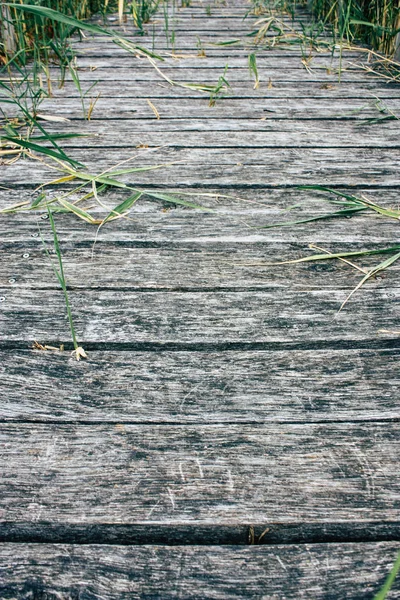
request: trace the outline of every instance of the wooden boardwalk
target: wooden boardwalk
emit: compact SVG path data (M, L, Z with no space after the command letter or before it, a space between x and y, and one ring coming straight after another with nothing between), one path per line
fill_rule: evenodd
M323 185L367 197L387 207L398 207L400 121L386 120L371 125L367 120L381 116L374 105L377 97L399 115L400 89L355 67L358 53L346 53L340 84L334 71L339 60L318 53L305 70L299 49L279 47L256 54L261 86L256 90L247 65L249 50L242 45L211 45L245 36L254 29L254 16L242 21L248 5L240 0L210 6L197 1L169 20L175 31L175 55L159 67L175 81L215 84L223 72L233 89L210 108L205 94L168 85L145 59L135 58L101 36L78 43L81 85L86 89L97 80L94 95L101 92L90 122L83 120L79 94L71 82L43 105L42 113L70 118L61 131L88 133L90 137L66 140L62 146L96 174L136 154L138 166L173 162L168 168L125 176L125 182L170 194L194 193L189 199L214 209L208 212L143 199L129 218L110 222L101 229L93 250L97 229L68 214L56 217L77 331L89 360L76 362L68 351L55 353L31 350L33 341L57 346L70 340L63 299L37 233L37 217L31 213L2 216L0 228L0 456L0 599L7 599L248 598L267 599L373 599L389 572L400 546L399 417L399 264L364 286L339 313L338 308L363 275L345 263L331 262L269 267L262 263L306 256L310 242L334 252L390 246L399 241L398 222L365 212L350 219L334 219L284 228L262 229L265 224L293 218L282 210L300 203L300 219L327 211L326 194L298 189L298 185ZM23 160L1 168L0 208L30 199L36 186L56 176L39 162ZM169 54L162 15L139 44ZM119 195L111 191L106 204L116 205ZM399 598L399 581L387 598ZM198 58L199 38L207 56ZM46 222L40 222L46 239L50 239ZM60 124L48 123L49 130L60 130Z

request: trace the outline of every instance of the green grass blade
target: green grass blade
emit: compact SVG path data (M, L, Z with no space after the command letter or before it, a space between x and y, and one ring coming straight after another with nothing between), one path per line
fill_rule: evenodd
M70 158L66 155L58 152L49 148L18 138L14 138L6 136L2 138L23 147L34 151L51 157L61 161L65 161L69 163L73 166L83 168L84 165Z
M58 203L65 208L70 212L74 213L77 216L87 222L91 224L95 224L98 222L91 215L82 209L62 198L58 198Z
M324 260L330 260L334 259L361 256L384 254L391 252L396 252L400 251L400 245L396 245L388 248L379 249L362 251L344 252L328 254L315 254L313 255L291 260L272 263L260 263L259 266L267 265L269 266L273 265L294 264L298 263L315 261Z
M101 225L103 225L109 221L120 217L127 213L132 207L140 198L142 196L142 192L137 192L129 197L113 209L102 222Z
M69 16L52 9L44 6L40 6L23 4L5 3L5 5L16 10L22 11L52 20L77 29L84 30L94 33L111 36L114 36L114 34L99 26L81 21Z
M37 198L32 201L31 206L30 204L31 209L36 208L40 205L42 201L46 199L46 194L42 193L41 192Z
M350 194L347 194L331 188L319 185L302 185L297 187L297 189L308 190L312 190L321 191L334 194L339 197L342 197L353 203L359 203L360 201L358 198Z
M252 52L248 57L248 62L250 73L254 75L255 80L254 89L257 89L259 85L259 78L256 59L256 55Z
M175 196L168 195L163 193L154 192L148 191L150 190L145 190L145 194L150 197L164 201L169 203L183 206L191 208L197 209L208 212L215 212L211 210L213 209L209 209L195 203L189 202L181 199Z
M376 266L369 270L367 274L366 274L352 291L347 297L346 299L342 304L339 310L341 310L353 295L356 292L372 277L379 273L379 272L384 270L390 266L400 258L400 252L398 252L384 261L383 261Z
M45 141L53 139L69 139L81 137L90 137L92 134L67 133L60 133L58 134L49 134L46 136L30 136L29 140L40 141Z
M86 353L79 345L76 334L67 288L63 265L62 256L55 224L53 214L49 207L47 207L49 219L53 235L53 242L58 261L58 269L54 264L48 251L42 235L41 238L44 245L45 251L50 260L53 269L61 287L63 292L71 334L73 342L75 355L78 361L81 357L86 358Z
M265 226L255 227L257 229L266 229L278 227L283 227L306 223L315 221L341 217L347 217L362 211L367 210L367 207L360 207L358 208L344 209L339 211L313 217L292 221L281 222Z
M390 573L389 574L383 586L379 592L375 595L373 600L385 600L394 582L396 577L400 570L400 551Z
M41 6L23 4L9 3L4 3L4 5L14 9L52 20L69 26L73 29L82 30L111 37L117 43L123 42L125 49L135 49L140 52L142 52L149 57L159 59L161 58L148 50L136 45L122 36L116 35L112 32L106 29L93 24L82 21L69 16L47 7Z

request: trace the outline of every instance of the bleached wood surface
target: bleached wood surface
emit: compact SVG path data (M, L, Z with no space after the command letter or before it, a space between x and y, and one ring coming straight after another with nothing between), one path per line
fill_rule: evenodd
M137 166L174 162L162 170L126 175L124 182L174 195L202 205L209 212L143 198L129 217L96 229L69 215L55 215L78 338L89 354L87 362L73 361L64 302L38 233L52 246L48 222L29 212L0 217L0 451L2 467L0 502L0 598L161 598L372 599L390 570L399 548L399 312L398 265L371 281L338 313L339 307L363 275L349 265L333 262L272 266L263 263L300 258L310 253L309 243L337 252L398 245L398 222L372 213L282 228L263 228L280 221L302 219L336 210L325 202L329 194L296 188L302 184L319 184L365 196L387 208L398 207L399 120L379 120L379 99L398 114L399 88L357 67L366 53L348 52L343 61L318 53L306 70L296 47L256 48L260 87L255 89L247 64L255 18L242 19L248 5L238 1L213 7L210 17L202 3L179 11L170 22L176 33L175 58L165 36L163 18L155 19L154 47L167 58L159 67L176 82L215 83L226 67L232 89L211 108L207 94L168 85L147 61L125 53L103 36L74 42L83 91L98 81L84 102L101 94L89 122L84 120L78 92L70 81L40 106L41 114L71 119L61 123L41 121L49 132L85 133L87 137L59 141L69 154L96 174L134 155ZM36 161L24 159L1 167L0 209L38 197L35 187L59 175ZM151 49L152 23L140 38L129 24L120 27L113 16L108 25ZM111 191L102 197L109 210L123 200L123 195ZM64 351L31 349L34 342L65 347ZM68 182L49 192L50 196L73 189ZM235 38L245 39L245 45L214 45ZM358 260L365 269L383 258ZM147 100L152 102L162 117L158 121ZM207 57L198 57L199 37ZM397 582L388 599L399 594Z

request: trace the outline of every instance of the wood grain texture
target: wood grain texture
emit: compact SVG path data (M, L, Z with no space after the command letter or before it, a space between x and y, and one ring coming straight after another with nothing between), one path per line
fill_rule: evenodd
M177 547L147 546L143 547L12 544L1 544L0 549L0 568L8 580L0 584L0 593L5 600L40 598L71 600L75 598L117 600L136 598L151 599L159 598L172 599L182 598L203 600L204 599L259 598L298 600L302 598L317 600L371 600L382 585L395 560L398 548L397 543L333 544L242 548L212 547ZM400 592L399 585L396 581L387 599L394 600Z
M338 83L327 84L304 81L292 82L274 78L269 85L269 80L260 81L259 87L255 90L249 78L242 82L237 82L229 91L226 97L247 99L260 98L268 99L275 98L318 98L322 99L333 98L366 99L366 103L374 101L373 94L384 100L398 99L399 93L396 85L372 78L362 82L347 83L344 87ZM136 81L136 79L130 79L118 85L118 98L173 98L177 100L181 98L204 98L204 93L180 87L173 87L162 81L156 82ZM101 91L101 97L116 97L115 85L112 80L102 79L89 95L94 96ZM55 97L69 97L80 98L79 92L70 80L60 89L54 90ZM395 126L397 121L392 121L390 126ZM384 120L380 125L385 125Z
M175 163L167 167L148 172L142 172L122 176L120 180L131 185L183 187L192 186L202 187L229 186L252 187L300 185L315 184L333 186L398 186L398 177L399 161L390 148L374 149L352 149L306 148L301 150L286 148L236 149L216 149L212 148L178 149L164 148L154 153L143 153L140 157L140 167L168 163ZM5 166L2 170L4 186L15 185L16 181L21 185L41 184L54 179L55 172L37 162L26 160L20 160L15 164ZM124 149L111 149L106 153L101 150L88 153L85 149L78 149L71 154L74 159L85 163L90 172L97 173L110 169L133 156L132 150ZM354 170L354 164L358 164L358 169Z
M264 118L269 120L282 119L348 119L359 122L369 129L375 126L369 124L368 119L378 119L382 116L372 102L368 103L363 99L358 100L348 99L288 99L253 99L252 103L247 106L243 106L243 100L226 98L216 102L215 107L210 107L206 97L202 99L181 99L178 103L173 99L169 100L159 99L157 103L157 109L162 119L172 120L189 118L195 112L196 118L211 119L260 119ZM142 101L116 97L110 102L109 98L100 97L91 118L105 120L112 118L117 119L133 119L154 118L154 113L144 98ZM82 117L82 108L77 103L75 98L65 98L60 97L53 99L47 99L42 108L44 114L62 116L66 118L77 118ZM391 99L387 101L390 111L400 111L400 100Z
M155 344L188 344L193 347L205 345L292 343L321 342L327 340L333 343L340 341L375 340L381 338L380 329L393 330L391 337L395 340L399 321L399 289L393 286L387 288L376 285L364 288L363 292L355 295L345 310L337 312L350 291L327 289L302 291L287 289L276 294L276 289L268 290L185 292L104 290L71 291L70 296L76 329L82 343ZM45 343L62 343L70 338L66 319L63 294L37 290L33 296L30 290L11 287L1 290L0 327L6 332L2 342L30 342L36 339Z
M167 57L158 65L162 72L171 68L178 72L182 69L194 72L198 69L204 70L208 69L224 71L226 65L228 64L226 77L229 81L230 72L241 70L245 74L249 74L248 59L248 53L241 56L233 55L228 58L224 56L199 57L195 55L190 55L183 58L171 58ZM146 58L135 58L134 62L132 55L121 49L110 44L106 45L114 50L104 57L104 45L100 45L97 53L91 43L91 51L87 54L83 45L82 53L79 57L79 69L85 69L93 67L111 69L126 69L134 63L137 71L145 70L151 72L153 67ZM342 64L338 52L333 58L329 52L325 54L317 54L310 59L309 67L310 71L314 71L330 69L339 69L340 63L343 71L359 70L353 65L353 61L358 57L352 55L350 59L342 59ZM266 69L282 69L281 65L274 53L260 53L257 57L257 67L261 73ZM288 69L299 69L304 70L301 53L285 54L285 64Z
M32 213L0 217L0 457L0 597L6 600L157 598L373 599L396 558L400 539L398 363L399 341L398 265L363 288L340 314L337 309L362 275L344 264L330 263L268 268L248 264L301 257L312 242L333 251L391 246L398 241L398 222L371 215L278 229L259 229L264 225L292 218L305 218L331 209L317 192L297 190L298 184L320 184L355 192L388 207L398 207L398 120L368 124L367 118L383 116L374 105L377 95L398 113L399 89L361 71L356 52L345 55L339 84L336 61L319 54L306 71L293 48L256 49L261 88L256 90L246 62L252 46L211 46L252 31L255 19L241 21L246 8L241 0L230 0L229 5L212 8L211 18L201 4L178 12L176 51L187 55L179 61L169 58L162 17L156 19L155 47L168 59L159 66L177 82L216 83L228 63L229 96L209 109L207 96L167 84L146 60L138 59L101 37L74 44L79 53L78 72L83 91L98 80L85 102L101 93L90 122L83 121L79 96L71 82L40 106L43 114L70 117L63 125L43 122L49 132L87 133L95 136L59 142L96 174L137 153L136 166L182 161L162 170L126 176L125 182L169 193L194 192L190 199L216 211L190 210L144 198L130 216L101 228L94 248L96 229L66 214L56 216L77 335L90 356L78 364L71 356L65 304L38 237L38 220L46 242L52 244L48 223ZM23 160L1 167L0 208L37 197L34 187L58 175L35 161ZM107 22L113 29L150 48L152 32L139 38L130 25L120 27L114 17ZM31 350L33 340L53 345L66 342L65 352ZM110 209L123 199L112 191L103 198ZM242 200L201 196L202 192L238 195ZM197 59L197 35L204 43L207 57ZM146 100L158 108L162 119L157 121ZM399 595L397 581L389 600ZM57 69L50 72L56 90ZM283 211L300 204L297 213Z
M34 351L0 351L0 395L3 399L0 411L0 420L58 422L68 421L130 423L235 423L372 421L378 419L400 419L397 390L400 385L398 367L400 348L387 350L316 350L195 352L177 351L137 352L91 351L87 361L77 363L68 352L58 353Z
M91 65L79 69L79 78L81 83L108 80L108 81L123 82L134 77L137 82L144 81L165 83L164 79L152 68L143 69L142 76L136 70L136 65L139 60L127 53L126 64L118 68L106 67L92 69ZM278 81L295 82L300 81L317 83L338 85L338 72L325 68L314 69L309 72L305 69L297 68L285 69L281 67L264 69L260 73L261 80L268 81L270 76L273 82ZM173 66L162 68L163 72L175 81L190 83L206 83L215 85L220 77L224 72L225 63L222 67L213 69L201 68L201 61L197 69L179 69ZM379 77L371 75L355 67L341 72L341 84L351 83L353 84L367 82L368 83L382 81ZM238 82L248 82L249 87L254 86L254 80L249 73L248 69L238 69L231 69L228 80L230 84ZM49 74L57 82L58 72L54 69L50 69Z
M276 128L274 122L252 119L235 121L233 130L227 133L231 123L230 119L213 119L206 128L202 120L181 119L177 131L176 120L163 117L163 127L159 126L153 131L154 118L142 119L129 118L123 121L124 136L122 140L116 128L115 119L98 120L95 112L90 123L79 118L78 112L72 122L62 126L63 133L75 133L78 126L80 133L87 135L84 139L71 137L62 141L63 148L78 148L83 146L90 149L97 148L130 148L135 152L138 145L153 147L198 148L238 148L245 147L250 148L283 147L300 148L311 147L392 148L397 150L400 146L399 138L400 126L391 121L380 125L379 128L369 126L362 121L341 121L339 129L336 120L322 120L291 121L279 120L279 124ZM51 126L46 127L49 133L59 133L60 126ZM45 109L44 114L55 114Z
M358 283L362 275L359 271L340 261L313 262L284 266L256 267L269 261L290 260L312 254L307 244L274 243L200 243L133 243L120 245L97 242L87 240L87 244L72 245L62 244L64 268L68 286L76 290L103 289L178 291L212 290L221 291L270 290L274 288L283 292L289 289L301 292L321 289L346 290L351 291ZM7 253L8 261L0 263L0 287L14 289L20 288L58 290L58 284L40 239L34 237L32 242L9 245L0 245L0 250ZM373 287L390 292L400 273L400 265L395 263L390 269L378 276ZM329 252L360 251L365 249L365 245L356 244L330 243ZM379 256L367 259L359 259L357 264L371 267L379 262ZM96 235L94 228L88 229L87 237Z
M399 521L400 484L398 480L399 423L375 423L268 425L223 424L215 425L88 425L3 423L0 434L3 460L3 475L0 483L1 520L15 522L48 522L89 524L102 523L119 524L162 522L169 524L187 522L230 524L318 522L322 525L325 521Z

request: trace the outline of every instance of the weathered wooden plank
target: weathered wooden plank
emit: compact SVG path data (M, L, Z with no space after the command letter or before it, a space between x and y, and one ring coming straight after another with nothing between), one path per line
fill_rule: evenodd
M218 228L224 227L223 218L227 219L225 224L229 229L233 225L242 227L239 242L247 232L252 237L254 233L247 225L261 226L286 217L295 217L304 218L314 215L324 214L332 207L327 201L335 199L334 193L298 187L275 188L266 186L251 187L246 186L231 190L218 187L195 187L184 189L169 187L168 193L190 201L215 212L206 212L166 203L146 195L145 191L165 193L165 187L143 187L144 194L140 201L133 207L135 218L150 217L149 212L166 219L173 217L186 216L190 227L191 219L195 219L201 229L203 220L207 227L207 219L216 219L220 221L217 228L209 227L209 235L214 238L219 235ZM364 196L373 202L387 208L396 208L398 199L398 186L379 187L367 186L359 186L355 189L350 187L336 186L337 191L360 197ZM0 209L7 208L19 202L30 202L37 198L38 192L34 183L21 186L17 185L0 186ZM371 230L371 240L380 239L382 227L397 225L395 220L379 218L373 213L363 212L354 219L346 219L346 226L334 233L339 236L336 241L344 240L355 242L354 238L346 237L347 228L351 228L354 222L361 223L373 216L375 225ZM110 210L125 198L127 192L115 188L99 195ZM75 202L80 194L72 192L78 185L65 183L47 188L49 198L68 193ZM18 225L14 233L18 236L18 229L24 230L24 225L33 226L28 213L23 213L23 219L20 223L21 213L10 215L2 214L1 225L4 233L3 223L12 223L12 219L17 219ZM115 232L133 228L131 223L123 219L116 222L109 222L103 232L115 226ZM339 221L331 220L318 222L318 230L328 224L334 228ZM91 209L95 215L107 211L94 203ZM239 221L229 223L228 219L230 215L245 219L244 223ZM276 230L285 234L293 230L293 226ZM263 230L263 234L274 235L277 231ZM181 231L185 232L185 220L180 223ZM301 232L304 225L299 225L294 231ZM266 222L254 221L250 220L264 218ZM156 229L150 229L152 235L157 235ZM179 241L176 235L171 240ZM378 237L374 238L375 232L379 232ZM306 227L314 227L311 222ZM62 219L69 219L66 214ZM324 230L323 237L328 234Z
M68 124L46 127L46 132L79 133L87 135L84 139L75 137L59 141L63 148L77 148L81 147L94 148L135 148L140 145L154 148L162 146L189 148L202 148L206 147L221 148L254 148L279 147L302 148L310 147L319 148L355 147L366 148L389 148L398 149L400 145L400 123L393 126L391 121L385 125L372 126L346 121L311 121L307 120L302 122L280 121L278 127L274 127L275 121L266 125L250 120L244 123L241 131L230 130L231 120L223 120L211 124L207 121L208 126L201 122L188 119L179 122L180 127L176 130L176 122L172 121L172 131L168 131L166 122L163 128L156 127L157 131L152 131L154 118L139 122L134 119L128 119L121 123L125 134L122 138L114 119L102 120L102 115L95 111L93 115L94 119L90 122L77 118ZM55 114L45 108L45 113ZM240 126L236 121L235 128Z
M205 70L223 70L228 66L226 77L229 81L229 74L234 71L249 72L248 55L239 56L228 53L224 56L200 57L192 54L181 59L178 53L176 58L165 57L163 62L157 63L161 70L173 69L177 71L187 70L195 73L198 69ZM125 70L134 63L136 72L143 70L151 71L153 67L146 58L135 58L129 53L120 48L118 54L114 52L106 53L101 46L98 53L90 52L84 52L84 45L81 54L77 57L78 63L78 70L95 67L99 69L121 69ZM352 56L350 59L342 58L338 55L332 56L330 52L323 54L317 54L307 63L310 70L340 69L344 71L360 71L354 63L356 56ZM257 67L261 74L263 70L281 70L283 66L279 56L275 57L273 52L268 53L264 52L257 55ZM302 62L302 56L300 52L296 54L284 55L285 69L300 69L304 72L304 66Z
M371 126L359 119L346 118L340 119L316 119L294 120L274 118L264 120L260 118L245 119L237 118L218 118L218 113L213 113L210 108L210 114L208 118L164 119L157 120L153 117L136 119L133 111L129 118L122 119L116 118L103 119L95 110L92 119L89 123L82 118L83 114L69 123L57 124L47 122L44 128L51 133L80 133L91 134L97 138L97 144L108 142L102 140L102 135L118 135L116 127L123 127L124 134L117 147L135 143L140 146L145 135L149 135L154 145L193 147L246 147L250 148L275 146L279 145L284 148L300 148L307 144L308 136L316 147L320 145L326 147L330 138L330 147L357 147L361 138L366 146L379 141L379 147L385 147L386 143L394 145L393 135L398 136L398 125L392 121ZM62 146L92 143L90 139L78 140L74 139L69 142L65 139L59 142ZM318 134L321 141L317 146ZM347 142L343 139L347 133Z
M228 186L232 187L259 186L290 186L315 184L333 186L389 186L398 184L398 159L390 148L375 149L345 148L292 149L286 148L228 149L209 148L181 149L162 148L155 152L141 152L135 164L141 166L174 163L167 167L148 172L142 172L121 176L121 181L131 185L140 185L185 187ZM56 173L41 163L20 159L17 163L3 167L3 177L2 184L5 186L41 184L54 179ZM132 158L133 154L129 149L110 149L106 152L93 149L90 153L86 150L76 149L72 154L73 158L86 164L90 172L99 173L112 168L124 161ZM154 120L155 126L163 121Z
M228 97L216 102L215 106L210 107L207 97L199 99L191 99L181 98L178 103L175 99L158 99L156 107L161 119L187 119L195 114L197 119L258 119L340 119L347 119L360 121L383 118L376 105L376 99L366 103L365 99L356 100L352 99L337 99L333 98L321 99L308 98L280 99L254 99L250 105L245 106L242 99L235 100ZM155 120L153 109L149 105L146 99L130 99L116 97L112 99L99 97L91 118L105 120L109 118L134 119L145 118ZM41 110L43 114L62 116L68 118L82 117L82 108L75 98L58 97L53 99L49 98L43 104ZM400 99L387 101L389 109L395 112L400 110ZM365 122L368 130L375 126Z
M340 290L326 289L301 291L288 289L272 290L177 292L150 291L142 292L114 290L72 291L70 295L78 337L84 343L103 343L126 344L141 349L138 345L171 344L180 347L186 345L199 348L203 345L267 345L272 343L341 342L379 339L381 329L392 330L398 328L399 310L399 289L385 286L385 281L370 285L352 299L346 310L338 312L340 306L348 295L350 289ZM2 342L30 342L35 339L47 343L60 343L70 339L62 294L36 290L34 296L30 290L10 286L1 290L0 326L6 332ZM391 337L397 338L394 330Z
M77 363L68 352L54 353L26 350L0 351L0 394L2 398L0 421L114 423L276 423L295 422L302 423L388 420L400 418L397 393L400 383L398 365L400 349L387 350L348 350L233 351L203 353L179 351L137 352L91 351L87 361Z
M0 590L4 599L19 598L23 600L33 597L62 598L84 597L122 600L134 597L175 599L183 597L189 599L271 598L327 600L370 598L379 591L396 558L399 543L391 542L361 544L327 544L246 548L217 546L193 547L133 546L101 546L6 544L0 545L0 569L4 573ZM396 598L400 589L397 581L388 596L388 600Z
M82 234L86 242L65 243L60 236L64 264L68 285L76 290L81 289L180 290L230 290L261 289L294 290L341 289L351 291L360 280L361 272L340 261L294 265L262 267L256 265L303 257L312 254L307 244L263 242L223 242L201 241L181 243L140 241L119 244L101 241L102 235L98 236L95 244L96 228L87 228ZM4 288L21 289L58 289L58 284L39 236L26 240L20 234L20 241L12 244L0 244L0 250L8 259L0 262L0 286ZM379 288L390 290L400 275L400 264L395 263L390 270L378 277ZM366 244L347 244L330 242L329 252L354 252L366 249ZM371 268L383 258L374 256L368 259L358 258L358 265ZM365 238L374 225L372 221L364 225ZM51 234L46 232L46 242L52 247ZM359 234L356 226L351 230L355 238ZM389 235L381 243L381 247L388 243ZM302 236L310 236L303 229ZM367 247L373 247L369 239Z
M373 94L383 100L394 98L398 100L399 94L398 87L382 81L371 80L349 83L343 86L337 83L327 84L311 82L291 82L272 80L270 86L268 80L260 80L259 87L255 90L249 78L245 81L236 83L229 92L229 98L248 100L254 98L318 98L327 99L333 97L342 99L346 98L359 99L363 98L367 101L373 101ZM173 87L161 81L155 82L129 80L119 83L118 92L118 98L173 98L177 100L184 98L204 98L204 93L180 87ZM102 97L115 97L115 86L112 80L103 79L93 90L92 95L96 95L100 92ZM80 98L79 91L69 81L63 88L54 90L56 97L62 96ZM390 125L395 126L397 121L392 121ZM381 125L385 125L385 121L381 121Z
M399 521L400 484L397 476L400 448L398 423L376 422L367 424L237 425L98 425L4 423L1 428L3 472L0 484L2 520L6 522L47 522L89 524L188 523L228 524L277 523Z
M78 69L81 83L107 80L118 82L123 82L127 80L163 82L163 78L152 67L142 71L135 70L138 59L127 53L125 65L119 68L113 68L105 66L94 70L89 67ZM270 76L273 84L276 81L292 82L301 81L305 82L324 83L338 85L338 74L323 68L313 70L309 72L305 69L285 69L281 64L280 68L271 68L260 71L261 80L268 81ZM220 75L223 75L224 68L208 69L201 68L201 62L199 59L199 68L193 69L178 69L174 67L163 68L161 63L159 68L175 81L189 83L201 83L216 84ZM341 84L360 82L380 82L383 80L377 76L370 75L359 69L354 68L345 70L341 74ZM249 82L249 86L254 84L248 70L236 68L227 73L227 78L230 84L238 82ZM59 78L59 71L50 68L50 76L56 82Z
M255 24L261 17L255 17L250 14L245 20L246 7L242 5L239 10L234 13L217 10L215 14L212 6L211 9L211 16L206 14L205 8L201 11L191 10L187 11L183 10L178 12L173 10L168 10L169 20L169 35L172 31L193 32L204 32L224 38L229 39L229 35L231 31L237 31L243 36L253 29ZM132 19L128 17L126 22L121 26L118 22L118 18L116 14L106 19L108 29L115 33L120 32L130 36L137 35L138 29L133 23ZM145 34L139 37L144 39L151 38L153 27L155 28L156 35L165 37L165 22L163 11L159 11L149 22L144 24ZM293 23L292 19L283 17L281 22L294 27L298 30L302 21L300 17Z
M171 43L167 43L165 35L157 32L157 44L161 58L174 61L198 58L203 59L218 58L216 59L243 58L248 59L248 55L252 52L261 58L275 57L279 60L285 58L298 58L302 56L300 48L284 44L275 46L271 48L264 45L241 44L239 43L228 47L215 44L206 46L200 49L198 43L193 45L192 50L186 49L183 53L178 50L174 53ZM127 50L111 41L109 36L94 35L84 39L75 38L71 39L71 45L78 56L102 56L127 56ZM351 50L343 50L342 62L359 61L368 59L368 50L355 48ZM317 57L317 64L319 60L324 58L336 60L339 55L339 47L332 53L332 48L321 48L309 59L312 66L313 59ZM189 35L187 39L182 33L177 41L193 42L193 37ZM149 41L152 45L152 36L144 35L143 41L150 50ZM164 41L164 48L160 48Z

